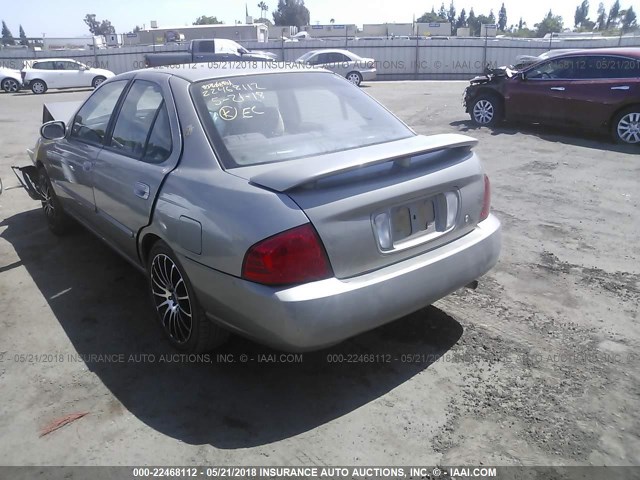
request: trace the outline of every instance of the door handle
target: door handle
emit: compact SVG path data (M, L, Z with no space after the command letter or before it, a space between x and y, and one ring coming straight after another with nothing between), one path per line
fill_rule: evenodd
M141 182L136 182L133 189L135 195L145 200L149 198L150 191L150 187L148 185Z
M611 87L611 90L628 90L631 88L628 86L614 86L616 87Z
M551 87L550 90L561 91L565 91L565 87Z

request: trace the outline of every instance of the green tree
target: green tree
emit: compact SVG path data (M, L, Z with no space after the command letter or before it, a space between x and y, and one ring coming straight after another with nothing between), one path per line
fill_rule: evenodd
M438 12L438 16L441 20L442 22L446 21L447 17L447 10L446 10L444 2L443 2Z
M523 28L526 24L526 22L523 22L523 18L521 16L518 25L518 30L522 30Z
M100 35L115 34L115 28L109 20L98 21L95 14L87 14L84 19L84 23L89 27L90 32L94 35Z
M442 22L446 21L446 17L442 17L438 14L434 10L433 6L431 12L427 12L417 19L417 23L435 23Z
M536 30L536 37L543 37L549 33L560 33L563 29L563 21L561 16L553 15L551 9L541 23L533 25Z
M305 5L304 0L279 0L277 8L273 15L275 25L284 26L293 26L302 27L310 24L310 13Z
M470 36L479 36L480 34L480 25L479 21L474 12L473 7L470 10L467 22L468 26L470 29Z
M223 24L223 22L218 20L217 17L213 16L203 16L205 15L198 17L193 23L193 25L208 25Z
M450 4L449 9L447 15L447 20L454 28L456 24L456 9L452 0Z
M19 44L24 46L28 46L28 40L22 25L20 25L19 28L19 37L20 39Z
M4 21L2 21L1 39L1 43L6 46L7 45L13 45L15 44L15 40L11 32Z
M266 13L269 9L268 5L263 1L260 1L257 5L260 10L261 13L260 18L265 18Z
M611 6L608 17L606 23L606 29L613 28L617 26L620 14L620 4L619 0L615 0L614 4Z
M460 13L456 22L456 29L459 28L463 28L467 27L467 18L465 9L463 8Z
M583 0L581 4L577 7L574 16L574 27L577 28L581 27L587 19L589 8L589 4L588 0Z
M606 29L607 27L607 16L605 8L603 3L601 2L600 2L597 10L598 16L596 22L596 24L597 30L602 31Z
M505 31L507 24L507 14L506 9L504 3L502 3L502 5L499 11L498 20L498 29L501 31Z
M637 27L637 21L636 14L633 9L633 7L629 7L626 11L622 21L622 32L625 33Z
M450 23L451 28L451 32L452 36L457 34L456 19L456 9L454 5L453 0L451 0L451 1L447 14L447 22Z
M496 18L492 8L489 15L487 18L489 24L496 24Z

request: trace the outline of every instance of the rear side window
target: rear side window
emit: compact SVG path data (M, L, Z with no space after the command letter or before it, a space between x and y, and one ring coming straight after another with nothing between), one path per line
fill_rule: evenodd
M167 158L171 148L171 139L167 113L160 87L152 82L137 80L128 92L118 115L109 145L113 149L124 155L154 163L162 162ZM147 149L147 142L152 142L151 148Z
M616 56L599 56L597 57L592 57L592 67L598 75L596 78L608 78L612 79L621 78L640 78L640 59L636 59Z
M214 53L214 41L212 40L210 41L200 41L198 45L197 50L201 53Z
M127 80L121 80L107 83L95 91L81 108L75 117L71 131L71 137L89 143L100 144L103 142L105 134L115 107L121 95L127 84Z
M43 70L54 70L54 63L52 62L38 62L33 64L32 68L34 69Z

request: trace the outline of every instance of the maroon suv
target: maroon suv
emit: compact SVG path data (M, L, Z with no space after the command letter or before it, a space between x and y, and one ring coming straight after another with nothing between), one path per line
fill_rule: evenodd
M464 96L464 104L474 123L483 126L492 126L503 120L520 121L577 127L589 130L610 133L616 142L640 145L640 48L611 48L572 51L532 65L518 72L503 68L473 79Z

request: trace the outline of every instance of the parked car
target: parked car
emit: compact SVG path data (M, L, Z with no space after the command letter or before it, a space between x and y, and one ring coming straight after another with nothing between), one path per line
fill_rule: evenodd
M31 89L34 94L43 94L49 89L56 89L90 87L97 88L101 83L115 75L114 73L106 69L92 68L82 63L72 59L64 58L40 59L32 61L27 61L21 72L24 86Z
M376 79L377 71L375 67L375 60L370 58L363 58L347 50L337 49L323 49L308 52L301 56L296 62L306 65L320 67L334 72L344 77L352 83L359 86L362 81L371 81Z
M640 145L640 48L612 48L573 51L537 63L518 72L507 69L472 79L464 94L464 105L474 124L492 126L503 120L528 122L577 127L589 130L610 133L616 142Z
M0 68L0 88L8 93L14 93L20 90L22 86L22 79L19 71L11 69L5 68Z
M151 67L209 62L270 62L276 60L277 56L271 52L253 51L248 50L233 40L225 39L200 39L192 40L189 44L188 51L150 53L145 55L145 66Z
M71 216L85 225L146 274L152 301L166 336L176 348L191 352L208 350L222 342L229 330L279 348L301 351L322 348L411 313L474 281L497 263L500 247L500 223L490 212L490 185L473 148L477 140L458 134L419 136L368 95L333 73L322 70L276 69L266 67L251 69L149 69L122 74L105 82L77 109L47 108L58 120L45 123L31 156L34 165L22 168L27 177L37 182L47 224L56 235L64 232Z

